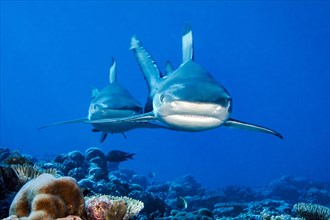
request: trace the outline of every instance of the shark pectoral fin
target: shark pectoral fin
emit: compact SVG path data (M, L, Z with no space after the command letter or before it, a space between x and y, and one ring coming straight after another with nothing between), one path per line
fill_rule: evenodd
M228 119L224 124L224 126L235 128L239 128L248 130L262 132L272 134L282 139L283 139L283 136L279 133L271 129L256 125L239 121L237 120L232 119Z
M112 118L93 120L89 120L83 121L90 124L109 124L127 122L133 122L138 123L147 122L151 120L156 120L156 119L153 112L147 112L149 113L135 115L127 117L116 118Z
M101 136L100 143L103 143L107 137L107 133L106 132L102 132Z
M88 119L86 118L83 118L79 119L71 120L67 121L63 121L50 124L45 125L38 128L38 130L46 128L52 126L66 124L80 123L84 123L88 121Z

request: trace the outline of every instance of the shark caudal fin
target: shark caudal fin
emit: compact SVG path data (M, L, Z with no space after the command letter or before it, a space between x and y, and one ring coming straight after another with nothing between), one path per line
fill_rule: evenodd
M237 128L249 130L253 131L262 132L274 135L282 139L283 139L283 136L279 133L271 129L256 125L239 121L237 120L231 119L229 119L222 125L233 128Z
M38 128L38 130L53 126L58 125L67 124L80 123L84 123L88 121L88 119L86 118L79 118L81 119L77 119L65 121L58 122L45 125Z
M193 45L193 39L192 32L190 24L186 24L185 27L184 32L182 38L182 63L185 63L191 60L194 60Z
M140 43L140 42L134 35L131 39L131 48L130 48L134 53L141 70L147 83L149 91L148 99L145 106L145 112L153 111L152 110L152 100L154 95L158 88L159 81L162 76L160 71L157 65L154 60L153 60L149 54Z

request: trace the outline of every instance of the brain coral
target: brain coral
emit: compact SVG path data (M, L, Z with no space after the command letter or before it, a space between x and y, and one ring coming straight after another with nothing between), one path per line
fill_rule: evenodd
M30 220L48 220L66 217L70 215L79 216L83 216L84 208L84 197L76 181L70 177L55 178L52 174L41 174L41 175L25 184L16 195L10 207L9 215L15 215L20 218L26 217Z

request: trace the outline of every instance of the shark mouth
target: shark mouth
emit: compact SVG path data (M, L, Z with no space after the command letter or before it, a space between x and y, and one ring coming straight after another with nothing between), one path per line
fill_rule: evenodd
M212 129L219 126L225 122L229 117L230 112L229 111L230 105L226 106L222 106L217 104L209 103L196 103L181 101L174 101L169 103L161 105L156 114L157 118L172 127L179 130L186 131L200 131Z
M186 131L199 131L208 130L219 126L224 122L216 118L206 116L196 115L171 115L163 118L163 121L170 125L170 126L174 127L179 130Z

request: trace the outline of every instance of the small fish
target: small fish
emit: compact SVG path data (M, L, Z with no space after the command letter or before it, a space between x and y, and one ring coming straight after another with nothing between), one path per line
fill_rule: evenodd
M135 159L132 157L136 154L134 153L129 153L118 150L112 150L111 152L110 150L106 156L107 160L110 162L121 162L125 161L129 159Z
M178 208L182 209L186 209L188 206L188 204L184 197L180 196L178 198L177 196L176 204Z
M156 173L152 171L151 170L148 174L149 179L150 178L154 178L156 175Z

